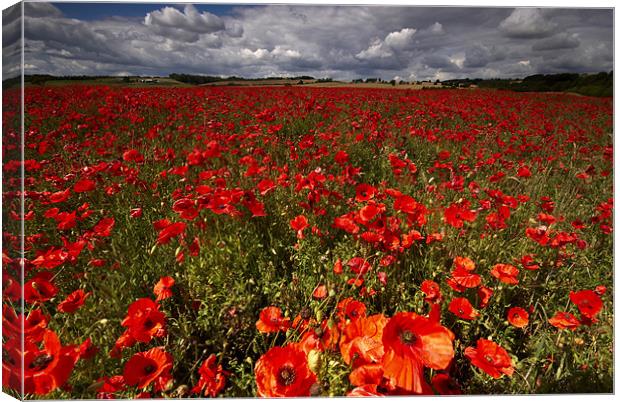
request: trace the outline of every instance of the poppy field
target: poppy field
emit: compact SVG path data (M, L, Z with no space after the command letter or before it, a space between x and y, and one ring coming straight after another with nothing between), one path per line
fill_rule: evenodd
M197 87L181 88L66 85L25 87L24 157L21 161L18 92L5 91L3 115L3 391L32 399L346 396L613 392L613 150L612 99L552 93L523 93L487 90L419 90L331 87Z

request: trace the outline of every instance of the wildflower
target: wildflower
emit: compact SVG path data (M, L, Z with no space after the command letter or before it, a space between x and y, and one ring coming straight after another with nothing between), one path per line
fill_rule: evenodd
M285 332L290 326L290 318L286 317L282 317L282 311L280 308L271 306L273 307L267 307L262 310L259 316L259 319L256 324L257 329L261 332L264 333L276 332L284 330Z
M153 291L156 296L156 302L169 298L173 295L171 288L175 283L175 281L172 277L168 276L162 276L154 287Z
M528 312L524 309L520 307L513 307L509 309L507 314L507 318L510 324L518 328L523 328L528 325L529 320L529 316Z
M384 375L398 387L409 392L422 393L425 385L423 374L423 367L426 366L438 370L445 369L453 359L454 353L452 342L454 335L446 328L428 318L407 312L402 312L394 315L385 326L382 338L385 350L385 354L382 362L384 370Z
M290 344L284 347L273 347L258 360L254 369L258 391L258 395L262 397L287 397L310 396L310 389L317 381L316 375L312 372L308 366L308 360L306 354L295 344Z
M173 364L172 355L165 351L163 347L156 347L144 352L139 352L130 358L125 365L123 372L123 376L127 384L139 388L144 389L159 378L168 376Z
M513 374L514 370L511 359L506 350L494 342L486 339L479 339L475 348L473 347L467 347L465 350L465 355L471 362L475 366L494 378L499 378L504 374L510 376Z

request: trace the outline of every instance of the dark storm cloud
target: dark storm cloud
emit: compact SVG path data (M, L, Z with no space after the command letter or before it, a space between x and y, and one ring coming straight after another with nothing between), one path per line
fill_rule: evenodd
M285 75L309 75L347 79L367 76L411 80L465 77L517 77L543 72L586 72L607 71L613 68L612 52L613 16L611 10L566 9L414 7L343 6L239 6L222 15L216 15L191 5L159 6L137 18L119 17L85 21L67 18L54 5L43 3L26 3L26 73L75 74L150 74L166 75L173 72L219 75L237 75L251 77Z
M571 34L563 33L547 39L541 40L535 43L531 48L536 51L541 51L561 49L571 49L579 47L580 43L578 38L578 34Z

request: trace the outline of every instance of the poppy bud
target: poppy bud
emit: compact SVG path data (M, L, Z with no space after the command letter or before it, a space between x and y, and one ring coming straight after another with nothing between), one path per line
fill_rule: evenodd
M308 354L308 367L316 374L318 374L321 368L322 364L322 356L320 352L315 349L312 349Z
M323 390L322 386L320 384L316 383L310 387L310 396L318 396L322 394Z

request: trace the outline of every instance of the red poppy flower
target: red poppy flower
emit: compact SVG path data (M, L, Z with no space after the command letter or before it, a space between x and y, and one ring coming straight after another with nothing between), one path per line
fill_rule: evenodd
M517 176L523 178L527 178L531 177L531 172L529 168L529 167L524 165L524 166L519 167L517 172Z
M215 354L211 354L203 363L199 369L200 378L197 385L192 389L192 393L201 395L208 396L213 398L217 396L224 387L228 373L222 369L222 366L217 364L216 358Z
M468 271L472 271L475 270L476 266L474 262L469 258L467 257L458 256L454 258L453 262L456 268L460 268L464 269Z
M57 230L68 230L75 227L77 223L77 219L76 210L71 212L60 212L55 218L57 222Z
M570 313L566 312L557 312L553 317L548 320L551 325L557 328L562 329L568 329L573 331L580 326L579 320Z
M336 308L337 312L337 317L340 322L344 322L346 318L353 320L366 316L366 308L365 304L350 297L344 299L339 302Z
M476 274L462 267L458 266L452 271L451 275L452 275L451 279L457 284L465 288L473 288L479 286L481 282L481 276Z
M69 254L61 248L52 247L42 252L37 252L37 258L32 261L33 265L39 268L52 269L57 267L61 265L66 261L69 256Z
M358 184L356 187L356 195L355 200L359 202L362 202L367 201L374 197L374 194L375 196L377 189L372 186L368 184L362 183L363 184Z
M256 323L257 330L263 333L268 333L272 332L285 331L290 327L290 318L282 316L282 311L280 308L272 306L273 307L267 307L262 310L259 316L259 319Z
M136 386L137 388L144 389L157 379L163 376L168 376L173 364L173 359L171 354L165 351L163 347L156 347L144 352L137 353L129 359L125 365L123 372L123 376L127 384L131 386Z
M67 298L58 305L57 310L60 312L68 313L72 313L78 310L84 303L86 299L92 292L86 292L82 289L78 289L67 296Z
M353 369L349 375L349 381L352 385L357 387L362 386L369 384L373 384L380 385L383 378L383 368L381 364L366 364Z
M177 223L173 223L161 229L158 235L157 244L159 245L168 244L172 238L174 238L182 234L185 230L187 225L183 222L179 222Z
M309 369L307 355L295 344L290 344L285 347L273 347L258 360L254 369L258 391L258 395L262 397L289 397L310 396L310 387L317 382L317 376Z
M107 237L111 235L111 231L115 224L115 219L112 217L108 217L106 218L102 218L93 228L93 232L98 236L103 237Z
M422 282L421 287L422 292L424 292L426 296L424 300L430 303L436 303L441 300L441 293L439 285L435 282L431 280L426 280Z
M514 370L511 359L506 350L494 342L486 339L479 339L475 348L473 347L467 347L465 350L465 355L471 362L475 366L494 378L499 378L504 374L510 376L513 374Z
M257 188L259 192L260 195L264 196L276 188L276 186L275 182L269 179L263 179L257 184Z
M41 341L47 327L50 317L46 315L39 309L34 309L29 312L28 316L24 319L22 314L17 315L14 309L8 304L3 304L2 311L2 335L8 338L21 338L22 336L26 339L35 342L39 342Z
M578 308L581 314L585 317L591 320L595 319L595 317L601 310L603 306L602 300L600 298L594 291L590 290L582 290L577 292L570 292L570 299Z
M415 214L419 205L417 201L413 197L406 195L400 195L395 201L393 206L396 211L400 211L407 214Z
M352 257L347 263L353 273L361 275L365 275L372 267L370 263L364 259L360 257Z
M507 314L507 318L510 324L518 328L523 328L528 325L529 320L529 316L528 312L524 309L520 307L513 307L509 309Z
M128 334L134 339L139 342L146 343L150 342L155 337L163 337L166 333L166 320L165 316L159 309L159 305L148 298L143 298L136 301L129 306L127 315L120 325L128 328Z
M459 204L453 203L448 207L444 211L444 218L445 222L454 227L459 228L463 227L464 221L471 222L475 221L477 214L469 209L469 203L467 202L463 204Z
M364 386L357 387L350 391L347 395L347 397L369 397L382 396L386 396L386 394L379 391L379 386L375 384L362 385Z
M438 370L446 369L454 357L452 342L454 336L449 330L433 320L413 313L402 312L394 315L385 326L382 338L385 350L383 361L384 375L396 386L406 391L416 393L422 393L424 389L423 367L426 366Z
M307 218L303 215L298 215L298 216L291 220L290 223L291 228L297 232L297 238L299 239L303 239L304 237L303 231L309 226Z
M543 226L536 228L526 228L526 236L531 239L535 241L541 245L544 246L549 242L549 238L547 234L547 228Z
M2 287L3 285L2 294L3 298L9 299L13 301L18 301L21 297L22 288L19 281L16 280L11 276L5 272L3 272L2 277Z
M481 286L478 290L479 304L479 308L485 308L488 304L493 294L494 293L492 289L484 286Z
M24 298L27 303L31 303L48 301L58 293L58 288L51 282L54 275L50 272L39 272L24 285Z
M326 319L318 326L309 329L307 324L316 325L315 320L310 320L306 323L302 322L300 315L294 320L293 327L304 334L298 344L301 349L307 354L314 350L320 351L333 350L337 345L340 338L340 332L335 324L330 325Z
M49 202L52 203L59 203L68 200L71 194L71 190L72 189L68 188L66 190L53 193L49 196Z
M348 233L353 234L357 234L359 231L359 226L355 224L353 217L348 214L346 214L339 217L335 217L333 225L334 228L341 229Z
M380 206L374 203L366 205L360 209L358 214L359 222L363 224L367 224L371 221L380 213L385 209Z
M518 268L508 264L497 264L492 267L491 271L491 275L498 279L502 282L508 284L518 284L519 282L517 276L519 272Z
M76 193L87 192L94 190L96 188L96 184L94 181L87 179L83 179L77 182L76 182L73 188L73 189Z
M19 338L11 338L3 347L3 351L7 351L7 355L3 357L3 385L16 390L21 389L21 381L23 380L23 391L29 394L44 395L49 393L65 384L69 377L79 357L77 349L72 345L62 346L55 332L46 329L42 337L42 349L32 340L24 339L23 356ZM22 358L24 364L22 373L21 366Z
M104 377L97 380L97 384L102 382L102 384L97 391L97 399L114 399L114 393L125 389L126 385L124 377L120 375L109 377Z
M520 262L526 270L537 270L541 267L540 266L534 262L534 257L531 255L525 255L521 258Z
M325 285L318 285L314 290L312 296L315 299L324 299L327 295L327 289Z
M115 358L120 358L121 356L122 350L132 346L136 344L136 339L131 336L128 329L117 339L113 348L110 352L110 357Z
M382 359L384 355L384 349L382 341L383 331L388 319L382 314L378 314L367 317L361 317L358 319L349 321L344 327L340 341L340 351L345 363L357 367L361 365L379 363Z
M144 158L142 154L140 152L135 149L129 149L123 153L123 160L129 162L129 161L133 161L136 163L140 163L144 162Z
M87 338L82 344L80 344L78 349L79 351L79 357L82 359L89 359L93 357L98 353L99 349L99 348L92 344L91 338Z
M335 263L334 262L333 272L338 275L343 273L342 261L339 257Z
M479 316L479 314L473 307L467 298L459 297L461 298L455 298L450 302L449 307L449 311L458 316L459 318L467 320L472 320Z
M154 287L153 291L156 296L156 301L158 302L167 298L172 297L173 293L171 287L175 284L175 280L169 276L162 276Z

